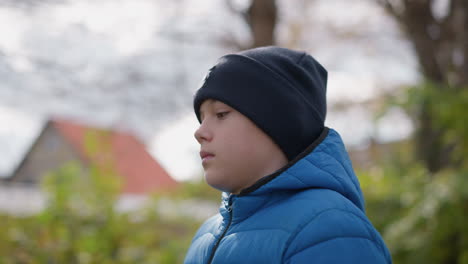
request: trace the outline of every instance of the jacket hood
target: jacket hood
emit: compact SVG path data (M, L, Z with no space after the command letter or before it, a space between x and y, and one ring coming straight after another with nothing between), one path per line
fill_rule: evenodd
M223 202L221 206L221 214L225 214L233 199L237 200L237 204L246 204L244 210L253 211L259 206L267 202L273 196L268 194L274 193L278 195L309 189L328 189L339 193L356 205L360 210L364 212L364 198L357 178L352 167L352 165L340 135L333 129L326 127L320 136L303 152L285 166L276 172L261 179L252 186L242 190L240 194L236 195L231 195L227 193L223 193Z

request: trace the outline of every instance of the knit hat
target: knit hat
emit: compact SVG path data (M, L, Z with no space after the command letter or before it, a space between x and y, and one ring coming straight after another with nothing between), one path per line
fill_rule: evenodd
M218 100L232 107L250 119L276 143L290 161L307 148L322 132L326 115L326 95L327 73L326 69L307 53L295 51L284 48L270 46L252 49L221 57L216 65L212 67L205 78L203 85L197 91L194 98L194 110L200 123L200 106L207 99L213 99Z

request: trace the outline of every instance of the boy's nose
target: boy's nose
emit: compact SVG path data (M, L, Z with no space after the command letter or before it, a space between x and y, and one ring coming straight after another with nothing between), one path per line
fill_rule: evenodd
M194 135L199 144L200 144L204 141L211 141L212 137L211 134L206 128L203 123L199 126L199 128L195 131Z

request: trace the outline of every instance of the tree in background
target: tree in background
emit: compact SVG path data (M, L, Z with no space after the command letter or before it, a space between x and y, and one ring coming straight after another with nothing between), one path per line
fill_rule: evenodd
M368 213L391 247L395 263L468 263L468 230L464 222L467 218L468 190L468 129L465 111L468 107L468 7L468 2L461 0L448 0L446 9L432 0L403 0L399 1L379 0L368 4L380 4L390 16L398 22L405 38L412 46L424 81L414 87L408 87L404 97L397 105L404 108L414 121L417 129L413 137L414 141L394 148L392 154L374 164L370 170L360 172L361 182L368 201ZM276 1L270 0L252 0L245 11L236 10L230 1L226 0L229 7L244 18L252 33L252 47L275 44L274 29L279 23ZM409 152L413 148L417 149L411 156Z
M193 84L187 82L187 55L175 35L164 35L169 31L177 31L172 25L176 25L183 17L178 11L177 3L162 1L140 1L148 3L163 21L155 30L154 38L146 41L142 46L129 53L121 53L118 49L117 41L94 29L85 22L87 15L77 22L63 25L66 29L53 29L54 22L42 24L42 16L48 12L52 13L75 5L94 6L105 5L109 1L37 0L0 0L0 12L11 13L25 19L25 30L19 28L21 34L19 42L14 49L0 45L0 78L4 80L0 86L0 104L39 115L53 115L95 123L103 127L130 130L145 142L150 141L156 132L190 106ZM166 7L170 12L159 11ZM111 19L119 16L111 13ZM173 42L169 44L160 42Z
M386 239L392 247L394 259L400 263L468 263L468 231L466 223L468 208L468 130L465 111L468 107L468 30L468 2L461 0L435 1L425 0L412 1L408 0L396 1L380 0L379 4L397 21L406 38L411 43L418 62L423 81L418 85L408 88L404 98L400 102L414 120L417 128L414 138L414 157L408 157L405 152L409 149L403 149L393 161L381 163L382 167L376 173L368 172L370 182L363 183L371 190L381 189L380 194L369 192L371 212L382 225ZM375 181L376 176L383 177Z
M468 2L464 0L451 0L443 1L421 0L414 1L408 0L393 1L387 0L379 0L379 2L392 17L398 22L406 37L411 42L419 64L421 73L437 94L449 93L456 96L466 92L468 86ZM422 97L414 113L418 126L416 137L417 155L431 172L436 172L446 167L454 165L455 160L452 153L456 145L461 143L462 138L451 137L450 142L444 141L445 135L449 133L448 129L435 124L435 112L443 109L435 109L432 101L426 97ZM419 87L422 93L426 92L424 87ZM446 6L436 5L445 2Z
M131 263L182 263L191 239L200 223L192 218L183 217L180 213L174 214L161 213L159 200L163 194L156 194L141 208L128 212L117 211L117 201L121 192L122 178L117 174L111 153L108 134L91 131L86 136L85 150L91 155L98 155L88 167L82 167L80 163L70 162L46 176L43 185L47 199L46 208L37 214L31 215L9 215L0 213L0 221L2 225L0 232L0 264L32 263L114 263L118 264ZM184 187L183 194L177 191L171 195L175 197L191 198L193 193L199 195L191 186Z
M468 87L468 29L468 3L463 0L446 0L447 7L439 5L445 1L420 0L416 1L406 0L395 1L385 0L379 0L376 2L385 9L389 15L397 21L406 38L412 45L422 75L430 85L434 91L440 93L445 92L455 94L463 93ZM415 135L416 149L416 158L422 160L429 171L436 172L442 168L461 163L451 154L462 139L456 137L447 142L446 134L451 132L435 123L434 111L441 111L434 108L429 99L420 94L420 99L417 104L412 106L410 114L418 127ZM277 44L274 33L279 22L277 0L252 0L246 9L242 10L234 7L233 0L226 0L228 8L243 17L250 30L252 37L252 47ZM422 85L416 89L426 94L427 89L421 89ZM239 45L240 48L249 48Z
M380 5L399 25L407 41L411 43L424 81L414 87L409 87L407 95L400 104L414 120L417 128L414 138L416 152L412 155L408 154L413 147L412 142L394 151L390 158L378 161L370 170L358 172L367 200L367 211L371 219L383 234L390 247L396 263L468 263L468 231L466 226L468 197L468 129L465 112L468 107L468 28L468 12L466 0L448 0L446 8L437 4L445 1L421 0L368 0L369 5ZM248 45L229 43L239 49L278 43L274 34L281 23L279 1L269 0L249 0L247 7L242 9L235 8L232 0L226 0L227 5L246 22L252 36L252 42ZM188 186L188 193L200 194L199 186ZM136 74L134 80L138 80L142 77ZM304 23L303 27L313 27Z
M275 38L275 30L278 20L278 14L277 5L275 0L252 0L246 10L236 8L232 0L225 0L228 8L233 12L241 16L248 26L251 32L252 42L250 47L243 47L239 44L235 45L240 49L244 49L263 46L273 45L276 43Z

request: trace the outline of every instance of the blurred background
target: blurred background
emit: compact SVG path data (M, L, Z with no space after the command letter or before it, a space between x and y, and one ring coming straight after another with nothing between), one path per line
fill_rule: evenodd
M194 132L198 124L192 109L192 97L210 67L224 54L258 46L274 45L308 51L329 70L327 126L334 128L342 135L365 194L367 214L388 244L395 263L468 263L468 119L465 112L468 106L468 2L464 0L200 0L0 0L0 202L0 263L181 263L194 233L201 222L217 211L220 195L204 183Z

